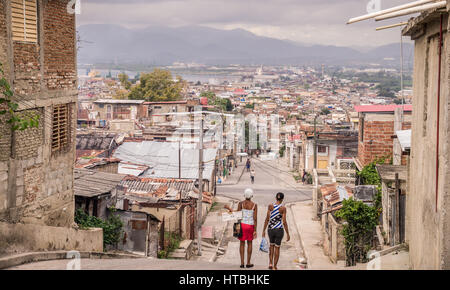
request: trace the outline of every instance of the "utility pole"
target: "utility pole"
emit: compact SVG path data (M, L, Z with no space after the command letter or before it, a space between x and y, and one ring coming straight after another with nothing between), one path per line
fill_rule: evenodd
M402 30L400 30L400 41L401 59L401 66L400 70L401 78L401 91L402 105L404 105L404 75L404 69L403 52L403 39Z
M314 119L314 169L317 169L317 121L318 115L317 113Z
M198 174L199 194L197 208L197 212L198 216L197 221L197 240L198 256L201 256L201 247L202 237L201 233L202 223L202 208L203 186L203 165L204 167L203 160L203 127L204 123L203 116L203 112L201 115L199 139L199 170Z
M179 169L179 179L181 179L181 142L179 139L179 146L178 153Z

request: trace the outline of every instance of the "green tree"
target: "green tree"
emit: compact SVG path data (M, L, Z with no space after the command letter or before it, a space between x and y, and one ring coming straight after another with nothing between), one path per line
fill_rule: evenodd
M119 80L123 86L124 86L126 90L130 90L131 86L131 82L129 80L129 76L127 74L123 73L122 73L118 75Z
M177 76L177 81L173 80L171 72L167 70L155 69L153 72L141 75L140 79L140 83L134 86L131 90L129 97L129 99L143 100L156 102L159 101L175 101L180 99L181 93L186 83L180 78L182 77Z
M225 103L226 111L230 112L233 111L233 107L232 103L230 99L225 99Z
M208 102L212 103L216 100L216 96L213 92L209 91L207 92L202 92L200 95L200 97L204 97L208 98Z
M254 104L246 104L245 107L247 109L254 109Z
M328 115L332 112L327 108L323 108L321 111L321 114L324 115Z
M212 105L219 109L221 111L227 111L229 112L233 110L233 106L230 100L228 99L224 99L216 97L216 96L213 92L207 91L209 92L205 92L201 93L200 97L204 97L208 98L208 104Z

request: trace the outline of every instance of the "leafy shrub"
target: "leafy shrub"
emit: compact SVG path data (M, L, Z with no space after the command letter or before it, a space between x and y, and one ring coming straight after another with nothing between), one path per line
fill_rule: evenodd
M284 157L284 154L286 150L286 145L284 145L280 148L279 153L279 154L281 158Z
M346 262L347 266L354 266L358 262L367 262L367 254L371 247L374 232L378 219L378 213L376 208L365 204L361 201L357 201L352 198L344 200L342 209L336 212L336 217L337 217L345 221L342 231L345 240L346 256Z
M181 238L177 233L173 233L165 232L164 235L164 242L165 240L164 247L165 245L164 250L160 250L158 253L158 258L163 259L167 259L172 252L179 248L181 242Z
M362 185L375 185L377 188L377 193L375 197L374 205L380 214L382 210L382 187L381 180L376 169L376 165L381 164L385 164L387 159L386 157L382 157L377 159L363 168L362 170L357 173L360 178Z
M98 228L103 228L103 240L104 246L109 245L113 246L117 244L121 236L122 232L123 223L118 216L114 213L114 209L107 220L103 220L97 217L87 215L85 211L81 208L76 210L75 215L75 222L79 225L81 229Z

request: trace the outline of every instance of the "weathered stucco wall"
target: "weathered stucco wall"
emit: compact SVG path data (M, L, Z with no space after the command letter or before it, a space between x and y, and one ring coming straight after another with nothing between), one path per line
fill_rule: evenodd
M25 224L0 223L0 253L7 253L14 250L21 251L33 251L56 250L71 250L84 251L103 252L103 233L102 229L79 230L71 228L61 227L54 227Z
M415 40L414 92L413 109L412 144L410 164L410 191L407 197L407 239L410 249L411 265L413 269L450 269L450 255L449 251L450 235L449 219L448 212L450 208L449 171L449 122L448 118L449 102L449 44L448 32L444 33L444 42L442 58L442 66L440 119L439 178L439 186L438 203L436 209L436 168L437 120L437 97L439 45L439 30L440 22L439 18L436 18L426 25L425 34ZM444 19L444 32L447 26L448 18L447 15Z

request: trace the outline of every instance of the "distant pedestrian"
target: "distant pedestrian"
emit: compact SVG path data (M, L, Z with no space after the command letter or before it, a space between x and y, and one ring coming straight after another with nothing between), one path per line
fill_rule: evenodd
M239 238L240 242L240 255L241 263L240 268L251 268L255 266L251 263L252 249L252 241L256 238L257 234L256 230L257 228L257 205L251 200L253 197L253 189L245 189L244 196L245 200L239 203L237 211L242 211L242 221L241 219L242 236ZM245 246L245 242L247 242L247 264L244 266ZM229 206L225 207L231 212L234 212Z
M286 207L282 205L284 198L284 194L280 192L276 194L276 202L268 206L268 209L263 231L262 237L265 238L267 226L269 227L268 232L269 239L270 243L269 254L269 269L277 270L277 266L280 254L280 249L282 240L284 236L284 231L286 231L287 237L286 241L290 241L290 237L286 217L287 212Z
M251 179L251 183L254 184L255 178L255 170L253 169L251 169L250 175Z
M251 167L251 162L249 158L248 158L246 164L246 168L248 173L249 172Z
M304 184L305 184L307 176L307 174L305 170L306 169L303 169L302 182Z

